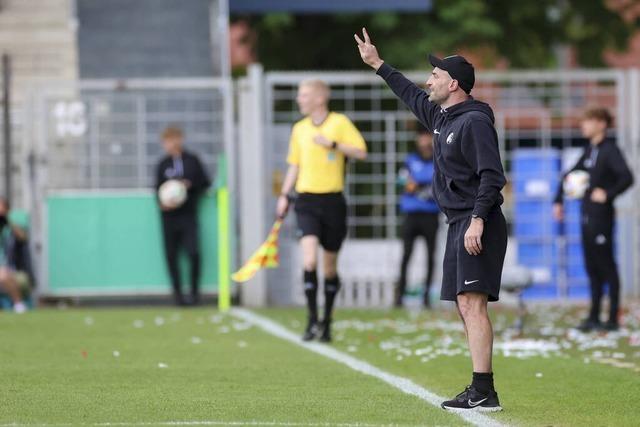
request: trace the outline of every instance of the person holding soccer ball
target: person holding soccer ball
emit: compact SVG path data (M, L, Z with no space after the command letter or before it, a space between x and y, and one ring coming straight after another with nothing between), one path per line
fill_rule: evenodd
M441 59L429 54L429 60L434 68L426 83L428 93L382 60L364 27L362 37L354 35L363 62L372 67L421 122L434 136L434 159L433 194L449 225L443 267L441 299L455 302L466 333L473 366L472 383L453 399L443 402L442 408L455 411L498 411L502 409L494 387L492 365L493 332L488 313L488 301L498 301L507 242L506 222L501 210L503 199L501 191L506 182L501 162L492 109L486 104L475 100L470 94L475 82L474 68L463 56L455 55Z
M182 306L199 304L199 286L201 266L197 212L197 208L200 197L211 184L210 180L198 156L184 149L184 135L182 129L174 126L169 126L162 132L162 143L166 156L157 164L155 188L157 192L166 181L175 180L182 182L187 190L187 198L181 205L166 205L159 196L158 201L162 214L162 222L166 261L171 280L176 305ZM185 249L190 259L191 299L185 301L181 289L181 280L178 265L178 252L181 246Z
M333 305L340 286L337 265L338 253L347 233L346 214L346 203L342 192L344 187L345 163L348 158L361 160L366 158L367 148L364 140L359 131L345 115L329 110L330 88L323 81L312 79L300 82L297 97L298 108L305 117L294 125L291 134L287 161L289 165L277 203L276 215L283 219L288 212L294 188L298 195L294 205L303 260L303 280L308 309L308 322L302 340L309 341L318 336L323 343L331 341L331 325ZM317 302L318 283L317 272L317 262L319 246L324 249L324 286L325 304L323 321L319 322Z
M603 329L613 331L618 329L619 293L620 286L618 272L614 257L613 244L613 231L615 215L614 199L629 188L633 182L633 176L620 150L613 139L606 137L606 131L612 124L612 117L606 108L595 108L586 109L581 122L582 135L590 141L578 161L564 176L558 187L553 208L555 220L562 221L564 216L563 201L563 182L567 175L580 169L589 173L589 184L582 198L581 211L581 230L584 260L591 287L591 308L588 316L577 328L587 333L594 329ZM605 283L609 285L610 304L608 322L600 324L600 308Z

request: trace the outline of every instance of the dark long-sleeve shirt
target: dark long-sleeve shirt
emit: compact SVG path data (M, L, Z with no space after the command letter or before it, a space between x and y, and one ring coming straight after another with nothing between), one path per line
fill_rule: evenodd
M183 215L196 215L198 197L212 184L198 157L187 151L183 151L182 155L178 157L165 156L158 165L156 172L156 192L165 181L172 179L182 179L187 180L191 183L187 193L187 199L183 205L176 209L163 212L163 216L168 217Z
M494 126L494 116L491 108L485 103L477 101L471 97L465 101L445 109L428 100L427 93L392 67L385 63L378 69L377 74L383 78L392 90L414 114L422 124L434 134L434 171L433 188L435 198L440 208L446 214L449 224L473 215L486 219L490 211L498 208L503 202L501 191L506 182L499 151L497 135Z
M607 138L598 145L588 144L585 148L581 156L572 168L564 174L563 178L572 171L579 170L583 170L588 172L590 177L589 185L583 197L583 202L589 205L593 204L590 199L593 188L601 188L605 190L607 194L607 200L603 207L611 209L615 198L629 188L633 183L634 178L627 164L621 151L613 139ZM555 202L560 204L563 200L563 189L561 180L556 193Z

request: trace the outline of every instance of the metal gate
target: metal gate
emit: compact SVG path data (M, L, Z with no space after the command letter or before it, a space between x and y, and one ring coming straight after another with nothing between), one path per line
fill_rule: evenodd
M228 164L233 166L232 90L230 78L179 79L92 80L75 82L59 82L32 88L25 110L24 121L30 125L24 129L22 145L32 165L30 184L25 190L25 207L32 211L33 223L32 239L37 261L40 291L47 293L47 252L45 199L50 195L71 190L106 193L116 190L122 193L150 193L155 181L155 166L161 155L160 134L167 125L177 125L185 131L186 148L197 152L213 179L222 154L231 154ZM233 177L233 168L229 167L228 174ZM233 180L228 180L229 187L233 188Z
M370 154L366 161L348 164L346 192L349 206L348 217L349 238L341 255L340 272L348 282L342 303L351 302L356 305L387 304L390 299L388 290L396 279L399 254L396 172L414 137L414 118L374 72L285 72L263 73L258 66L252 69L247 79L241 83L241 92L253 101L253 120L264 124L264 129L252 138L264 137L261 170L263 198L261 223L264 227L273 219L275 198L281 178L286 168L285 162L289 133L293 123L300 118L295 101L297 85L301 80L311 77L323 79L331 85L332 93L330 108L350 116L367 141ZM609 108L616 116L615 135L635 171L640 165L638 150L640 133L638 97L640 93L639 72L614 70L590 71L479 72L473 94L476 98L489 103L494 109L504 165L508 176L512 171L512 155L518 148L551 148L562 149L582 146L578 124L580 115L586 106L595 104ZM640 268L636 261L640 244L640 216L637 204L638 185L617 202L620 229L618 247L625 295L640 295ZM263 278L268 285L264 297L268 302L289 304L301 302L299 262L293 230L294 220L289 220L283 228L283 267ZM505 200L504 210L508 219L513 219L513 190L509 186L504 190ZM427 72L409 72L406 76L419 83L426 81ZM410 273L414 281L420 279L423 270L418 267ZM567 289L560 284L557 297L567 297ZM245 111L240 104L241 124Z

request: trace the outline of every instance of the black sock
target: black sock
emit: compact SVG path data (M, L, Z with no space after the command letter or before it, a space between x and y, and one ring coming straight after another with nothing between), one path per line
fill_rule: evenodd
M332 316L333 307L335 300L335 298L340 288L340 282L338 276L331 278L326 278L324 283L325 303L325 307L324 322L331 322Z
M318 283L317 274L315 270L311 271L304 271L304 289L305 295L307 299L307 303L310 321L316 322L318 317L317 304L317 297Z
M494 390L493 372L487 373L481 373L473 372L472 382L472 386L479 392L483 394L488 394L489 392Z

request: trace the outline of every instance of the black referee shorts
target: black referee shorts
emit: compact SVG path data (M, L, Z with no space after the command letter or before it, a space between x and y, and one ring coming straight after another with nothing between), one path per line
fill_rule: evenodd
M443 265L443 277L441 295L441 300L456 301L457 295L467 292L475 292L487 294L489 301L498 301L503 267L507 244L507 234L506 221L500 209L490 212L485 223L482 238L482 252L476 256L468 254L464 246L464 236L470 224L471 217L457 221L449 226Z
M297 217L298 233L299 237L311 235L317 236L323 248L328 251L333 252L338 252L346 236L347 232L346 220L347 212L345 199L342 193L326 193L322 194L306 193L300 193L295 203L295 212Z

